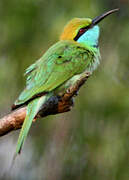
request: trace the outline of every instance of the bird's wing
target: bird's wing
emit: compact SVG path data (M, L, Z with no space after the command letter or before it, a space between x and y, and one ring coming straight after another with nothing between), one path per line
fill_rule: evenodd
M59 41L59 42L52 46L36 63L31 65L26 71L27 79L26 83L26 87L24 90L20 95L18 99L15 103L15 105L20 105L25 103L31 99L35 96L41 93L45 93L49 92L53 90L62 84L73 76L80 73L84 71L86 67L89 63L94 54L83 46L76 42L70 41Z

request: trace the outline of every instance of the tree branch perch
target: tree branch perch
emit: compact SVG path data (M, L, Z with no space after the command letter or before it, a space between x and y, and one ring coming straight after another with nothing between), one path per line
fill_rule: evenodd
M61 96L54 96L47 101L42 107L38 114L35 118L36 119L40 117L44 117L50 115L61 113L63 113L71 110L71 108L73 105L73 98L77 93L82 85L83 85L90 75L90 73L84 73L82 77L72 86L68 89L67 90L65 94ZM14 111L13 111L9 114L0 119L0 136L2 136L14 130L21 128L23 123L26 116L26 107L23 107L18 109Z

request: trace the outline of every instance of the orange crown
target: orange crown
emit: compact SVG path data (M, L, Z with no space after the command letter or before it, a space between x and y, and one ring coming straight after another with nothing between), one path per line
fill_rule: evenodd
M74 39L76 36L80 28L83 28L90 25L92 22L93 21L89 18L75 18L70 21L68 23L64 28L64 29L60 37L60 40L74 40Z

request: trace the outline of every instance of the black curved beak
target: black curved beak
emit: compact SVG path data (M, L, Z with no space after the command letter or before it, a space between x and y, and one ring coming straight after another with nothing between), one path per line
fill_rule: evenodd
M114 9L106 12L99 16L98 16L92 20L92 26L96 25L97 24L106 17L111 14L115 12L119 11L118 7L117 9Z
M88 27L87 25L84 29L83 27L84 30L83 33L87 31L87 30L91 28L97 24L106 17L111 14L115 12L119 11L118 7L117 9L114 9L106 12L99 16L98 16L92 20L92 22ZM82 34L78 33L74 39L76 42L78 39Z

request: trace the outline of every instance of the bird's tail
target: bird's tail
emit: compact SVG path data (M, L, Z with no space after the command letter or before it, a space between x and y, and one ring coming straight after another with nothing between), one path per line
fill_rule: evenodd
M26 117L25 119L21 130L20 133L17 144L16 148L16 152L15 157L18 154L20 154L22 146L24 142L29 130L33 120L39 111L41 107L48 99L50 97L48 93L47 95L37 98L31 101L27 106L27 112Z

